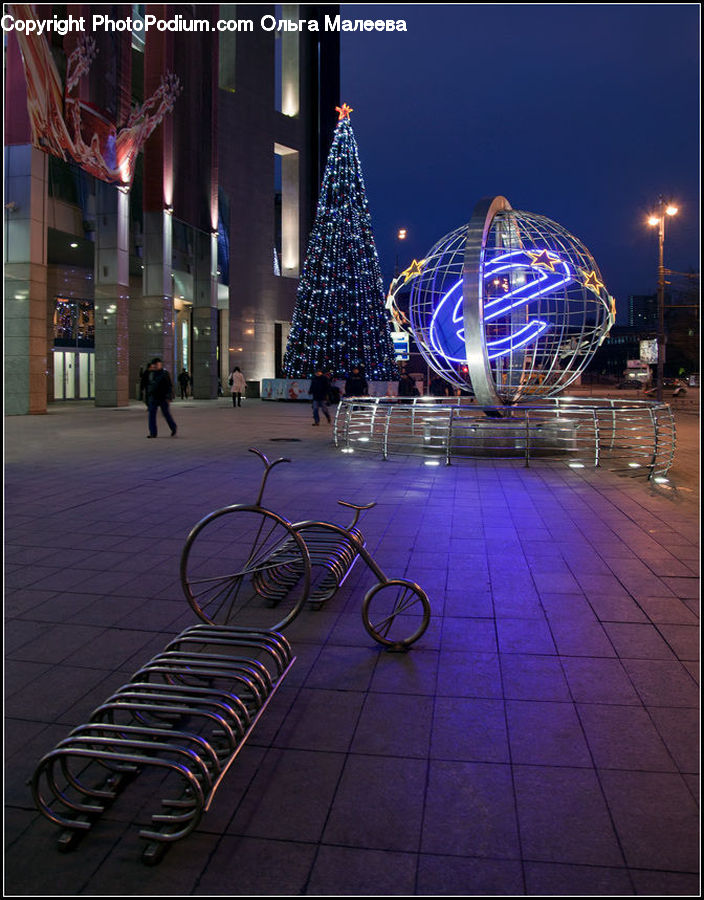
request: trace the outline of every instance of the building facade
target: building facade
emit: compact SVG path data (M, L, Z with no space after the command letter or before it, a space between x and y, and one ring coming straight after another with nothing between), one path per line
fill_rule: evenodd
M10 31L6 34L4 191L5 357L5 413L44 413L48 403L85 398L100 406L121 406L138 396L140 372L152 356L160 356L175 377L184 367L191 374L195 398L216 398L232 367L239 364L254 392L260 379L279 375L308 233L312 224L323 167L336 122L339 98L339 34L323 27L324 17L337 15L337 6L161 5L44 6L6 6L15 19L31 16L86 22L86 31L50 32L31 42L26 32ZM118 21L209 22L199 30L89 28L95 12ZM272 22L318 19L319 31L269 28Z

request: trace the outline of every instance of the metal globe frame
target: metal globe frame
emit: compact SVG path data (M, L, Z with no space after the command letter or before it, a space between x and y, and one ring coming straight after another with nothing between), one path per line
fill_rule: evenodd
M562 392L582 371L614 323L614 300L608 293L597 264L585 245L559 224L543 216L513 209L505 196L483 198L476 205L469 223L443 237L395 290L412 281L408 310L408 325L427 364L453 386L472 391L478 404L489 407L512 405L522 400L552 397Z

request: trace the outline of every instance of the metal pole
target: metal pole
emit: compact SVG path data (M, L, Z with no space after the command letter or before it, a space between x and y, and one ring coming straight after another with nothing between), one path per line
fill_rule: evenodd
M658 402L662 402L663 394L664 361L665 349L664 310L664 291L665 283L664 260L664 241L665 219L664 200L660 196L659 203L659 225L658 242L659 246L658 269L658 291L657 295L658 311L658 321L657 344L658 348L657 373L656 398Z

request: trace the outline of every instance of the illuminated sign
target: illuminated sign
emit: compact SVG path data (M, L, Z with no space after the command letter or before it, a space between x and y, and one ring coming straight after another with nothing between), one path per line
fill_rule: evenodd
M641 362L652 364L657 363L658 359L658 347L656 338L649 340L641 340L639 356Z
M409 335L405 332L391 332L391 336L394 348L395 358L398 361L409 361Z
M521 249L496 256L484 266L484 295L483 312L484 323L503 323L510 331L504 336L486 341L487 356L491 361L534 343L549 327L549 323L537 318L515 327L507 319L512 311L549 295L570 283L574 277L569 265L556 254L548 251L532 252ZM431 319L429 335L432 348L449 362L466 362L462 283L461 278L442 298Z

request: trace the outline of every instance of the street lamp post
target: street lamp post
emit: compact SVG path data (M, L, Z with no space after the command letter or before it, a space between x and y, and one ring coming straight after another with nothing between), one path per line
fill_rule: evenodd
M665 352L664 307L665 273L664 258L665 216L675 216L679 209L671 204L667 204L661 195L658 201L658 212L650 216L648 220L649 225L658 227L658 280L657 303L658 311L657 344L658 351L657 366L656 398L658 402L662 402L663 396L664 358Z
M406 239L407 235L407 229L402 228L398 230L396 237L398 241L402 241ZM398 277L399 271L399 263L398 244L397 246L396 258L395 263L394 278Z

